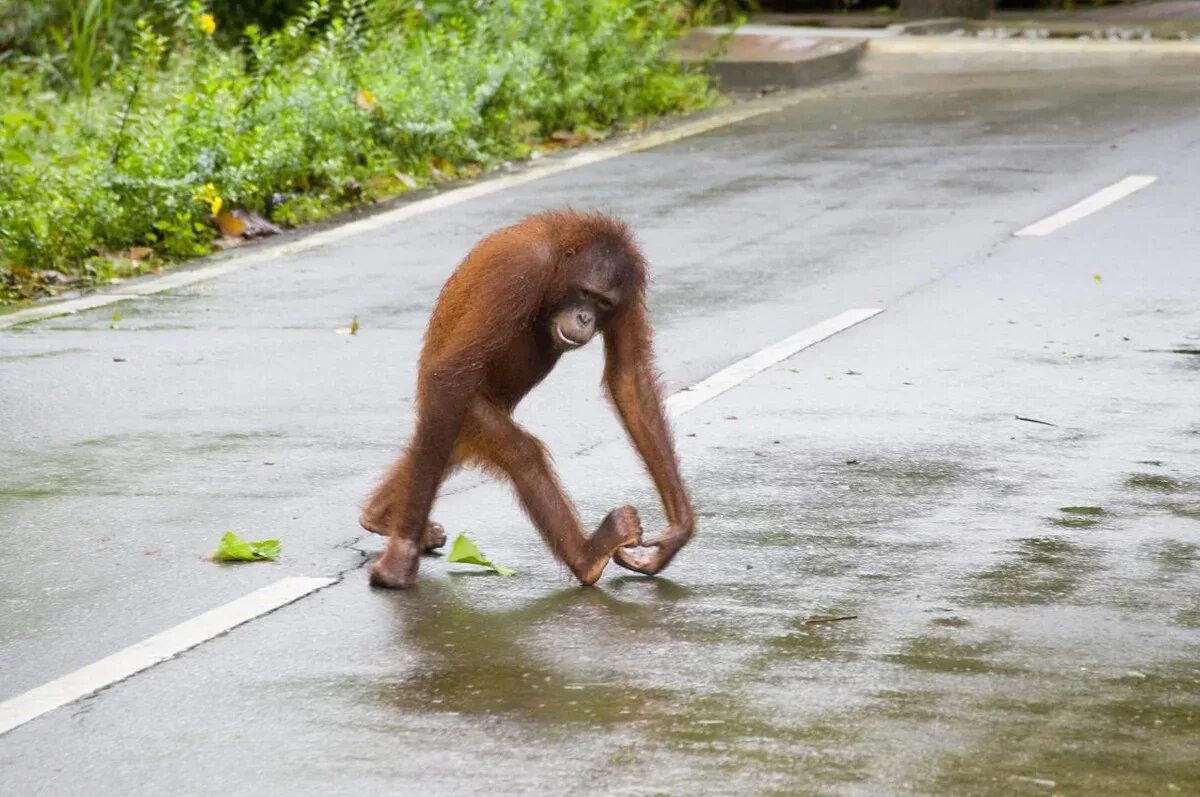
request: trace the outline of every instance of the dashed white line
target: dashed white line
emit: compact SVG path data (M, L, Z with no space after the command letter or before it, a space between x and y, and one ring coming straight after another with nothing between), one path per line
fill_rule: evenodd
M93 693L184 652L235 627L297 600L337 581L333 578L292 577L283 579L170 628L107 657L0 703L0 734L5 733L50 711Z
M1098 211L1143 188L1148 186L1157 180L1157 176L1145 175L1131 175L1091 195L1077 203L1042 220L1027 226L1013 233L1016 237L1045 236L1071 223Z
M883 312L882 308L851 309L798 332L739 361L696 384L672 395L665 401L668 416L677 417L710 400L796 353Z

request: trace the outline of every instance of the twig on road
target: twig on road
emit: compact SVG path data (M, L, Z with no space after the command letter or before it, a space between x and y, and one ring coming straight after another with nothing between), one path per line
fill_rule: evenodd
M1055 427L1059 426L1057 424L1041 420L1015 415L1015 420L1050 426Z
M817 616L806 619L804 625L815 625L850 620L858 619L858 615L846 615L844 616Z

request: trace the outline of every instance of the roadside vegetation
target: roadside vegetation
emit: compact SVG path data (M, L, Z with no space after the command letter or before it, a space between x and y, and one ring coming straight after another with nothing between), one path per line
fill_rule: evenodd
M502 162L602 137L616 125L705 106L713 96L706 79L671 62L666 47L690 18L687 10L670 0L323 0L251 3L165 0L48 0L42 3L0 2L0 294L0 305L129 276L236 243L258 232L302 223L442 180L471 176Z

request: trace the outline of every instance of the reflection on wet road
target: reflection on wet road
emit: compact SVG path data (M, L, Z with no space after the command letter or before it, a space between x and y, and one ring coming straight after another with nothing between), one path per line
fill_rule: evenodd
M132 303L118 332L98 313L38 325L2 338L0 406L13 429L0 478L0 535L9 553L0 588L0 658L6 698L282 576L346 574L343 582L0 738L0 772L8 794L788 794L1117 795L1200 794L1200 430L1195 407L1200 311L1194 188L1200 176L1200 82L1193 73L1155 68L1065 70L1050 82L1025 73L874 76L824 89L789 111L489 198L296 259L293 270L250 269L198 288ZM354 531L354 507L409 425L407 397L425 309L456 255L482 230L538 207L568 202L608 206L634 221L656 266L652 303L665 379L676 390L848 307L887 306L887 312L781 362L680 417L676 437L700 517L700 535L662 579L608 572L597 589L578 589L545 551L505 488L471 479L454 483L435 516L519 574L507 580L427 558L419 588L400 594L369 591L360 565L379 543ZM518 413L548 444L587 522L628 501L657 529L656 497L598 394L599 352L587 349L567 361ZM1162 175L1153 185L1045 237L1013 239L1011 232L1133 172ZM278 533L286 552L277 564L218 569L200 559L229 526ZM364 325L353 341L332 332L355 314Z

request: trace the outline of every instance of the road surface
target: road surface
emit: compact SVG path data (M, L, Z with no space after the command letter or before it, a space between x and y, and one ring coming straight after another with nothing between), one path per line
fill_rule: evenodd
M716 794L1200 794L1200 231L1200 78L1190 66L1132 65L1054 71L878 72L808 92L787 108L685 140L548 177L194 286L0 332L0 702L33 695L47 711L0 736L0 790L9 795ZM415 360L428 311L444 278L480 234L548 206L613 210L636 228L654 269L650 302L664 382L677 392L851 308L884 310L728 387L675 419L680 456L700 514L699 536L662 577L648 580L610 567L596 589L578 588L545 550L503 486L469 473L450 482L434 517L519 574L506 579L426 558L419 587L404 594L369 590L363 563L382 546L355 526L356 507L409 432ZM624 502L638 506L650 531L663 522L653 491L599 393L600 346L569 356L517 415L547 443L588 525ZM255 591L295 576L336 582L83 699L56 702L38 688ZM204 560L225 530L283 541L278 562L225 567ZM1013 234L1133 175L1158 179L1038 236ZM358 316L357 336L335 334Z

